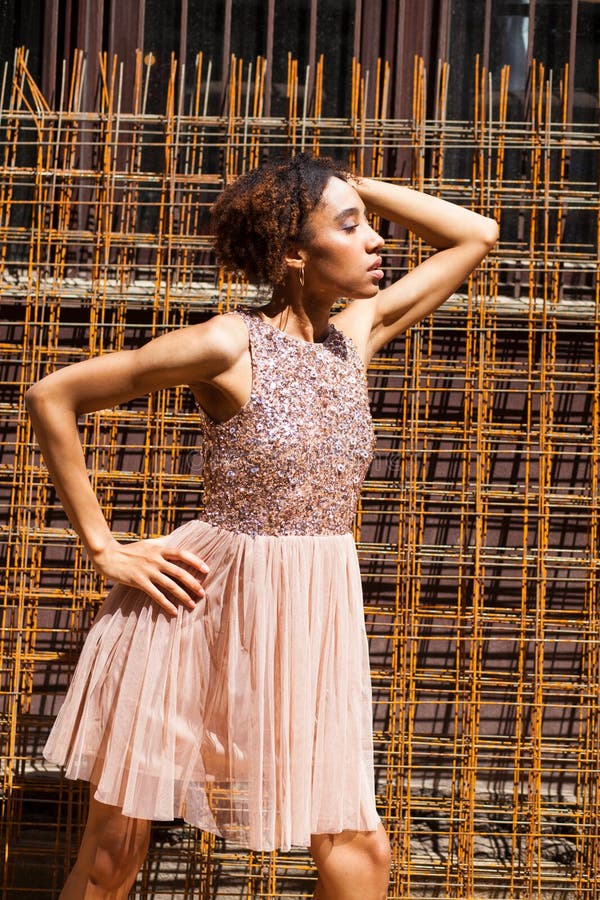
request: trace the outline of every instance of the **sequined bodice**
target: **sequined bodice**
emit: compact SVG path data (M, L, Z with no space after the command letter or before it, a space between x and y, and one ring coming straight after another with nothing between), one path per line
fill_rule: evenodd
M331 324L327 338L321 343L305 342L289 336L267 323L258 312L241 312L249 331L253 384L249 401L232 419L217 424L203 414L205 506L204 519L225 529L252 534L344 534L350 530L360 488L373 452L374 440L363 365L353 343Z

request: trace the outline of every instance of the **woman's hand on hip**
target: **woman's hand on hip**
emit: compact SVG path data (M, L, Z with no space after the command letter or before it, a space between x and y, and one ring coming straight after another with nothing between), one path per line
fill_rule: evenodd
M200 557L190 551L167 545L162 537L142 540L127 544L121 544L115 540L93 555L92 562L98 572L116 582L145 592L168 616L177 616L177 606L171 601L178 600L189 609L193 609L197 598L204 598L205 592L199 577L187 569L191 568L203 576L210 570Z

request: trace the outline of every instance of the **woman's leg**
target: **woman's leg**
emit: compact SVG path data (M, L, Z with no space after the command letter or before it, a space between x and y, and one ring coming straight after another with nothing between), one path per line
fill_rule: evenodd
M390 851L388 838L381 823L376 831L368 832L346 831L339 834L325 834L313 835L310 849L319 873L316 889L314 894L315 900L385 900L388 890L390 867Z
M88 819L76 862L60 895L61 900L125 900L147 852L150 836L151 822L123 816L119 808L103 804L91 797Z

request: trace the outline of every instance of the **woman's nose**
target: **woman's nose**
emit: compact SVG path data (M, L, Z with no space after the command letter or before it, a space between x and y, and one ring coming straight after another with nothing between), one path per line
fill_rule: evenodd
M369 229L371 233L369 237L369 248L371 251L380 249L384 245L385 241L381 235L372 228Z

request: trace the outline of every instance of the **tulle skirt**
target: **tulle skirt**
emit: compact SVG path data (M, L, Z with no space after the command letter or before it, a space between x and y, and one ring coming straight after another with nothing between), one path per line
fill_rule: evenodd
M91 781L98 801L120 807L126 816L165 821L180 817L235 844L258 850L309 846L311 834L375 830L379 821L374 798L371 687L360 578L352 535L252 536L227 531L196 519L173 531L163 541L195 551L211 568L205 580L206 596L192 611L180 606L176 617L166 617L144 593L118 584L111 590L88 635L71 684L45 748L46 759L66 767L66 776Z

